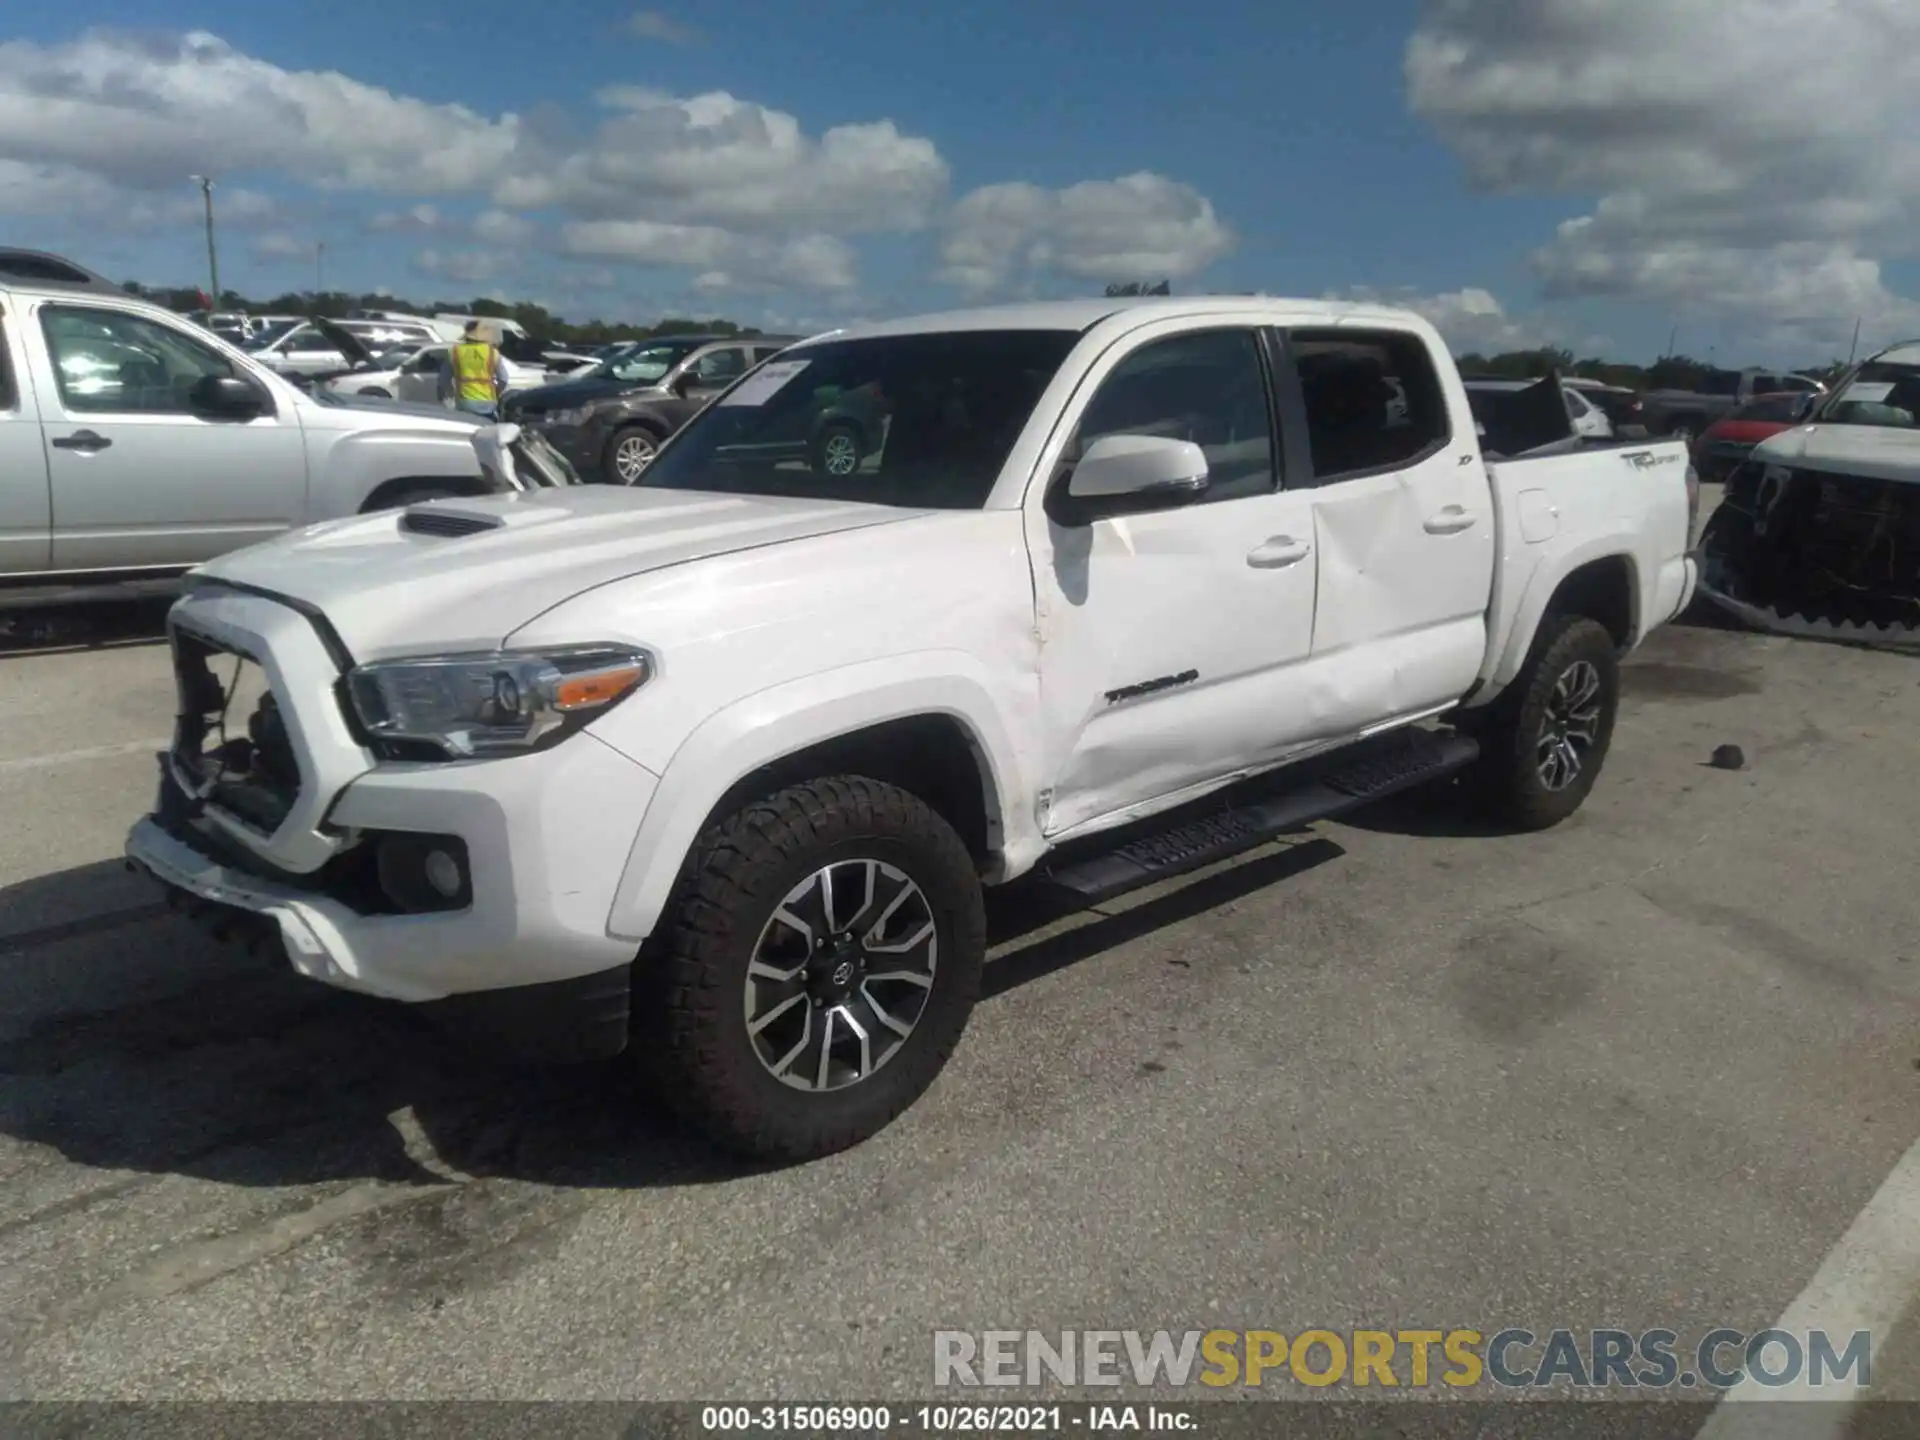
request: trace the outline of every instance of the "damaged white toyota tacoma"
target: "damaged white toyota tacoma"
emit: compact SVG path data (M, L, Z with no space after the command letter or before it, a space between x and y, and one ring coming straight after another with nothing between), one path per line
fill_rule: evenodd
M875 324L814 337L746 376L676 435L633 487L555 487L332 522L210 563L170 614L180 709L154 812L131 831L128 856L224 933L270 933L304 976L463 1019L524 1053L567 1058L634 1053L662 1094L729 1148L772 1157L817 1156L873 1135L925 1091L956 1046L979 991L986 941L982 888L1024 877L1086 902L1192 869L1388 793L1457 773L1516 827L1546 828L1579 808L1609 752L1620 656L1689 602L1694 485L1679 441L1592 447L1570 436L1557 378L1477 412L1434 329L1397 310L1260 298L1045 303Z

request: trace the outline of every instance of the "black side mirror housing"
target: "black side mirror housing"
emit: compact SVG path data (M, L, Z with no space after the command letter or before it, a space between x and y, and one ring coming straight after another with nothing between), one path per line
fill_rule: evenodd
M670 386L672 393L683 399L696 384L697 377L691 369L682 372L673 379Z
M252 419L267 411L270 403L255 385L240 377L212 375L204 377L195 383L189 395L189 402L194 412L225 419Z

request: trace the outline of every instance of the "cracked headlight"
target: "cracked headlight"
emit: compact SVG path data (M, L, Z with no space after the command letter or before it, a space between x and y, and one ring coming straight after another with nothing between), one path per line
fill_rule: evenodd
M546 423L559 426L578 427L584 424L588 413L585 406L548 412L544 419Z
M546 747L585 725L645 684L657 668L649 652L625 646L595 645L541 650L422 657L371 663L352 670L346 678L347 694L356 717L375 742L394 759L427 746L449 759L481 758L524 753Z

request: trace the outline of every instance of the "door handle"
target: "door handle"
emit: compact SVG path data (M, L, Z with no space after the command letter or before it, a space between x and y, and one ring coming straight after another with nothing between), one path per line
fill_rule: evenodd
M82 429L68 436L53 438L50 442L53 447L92 453L106 448L113 444L111 440L89 429Z
M1273 536L1247 554L1247 563L1254 568L1283 568L1299 562L1310 553L1310 546L1289 536Z
M1427 533L1439 535L1459 533L1472 527L1476 522L1476 517L1460 506L1447 506L1427 520L1424 527Z

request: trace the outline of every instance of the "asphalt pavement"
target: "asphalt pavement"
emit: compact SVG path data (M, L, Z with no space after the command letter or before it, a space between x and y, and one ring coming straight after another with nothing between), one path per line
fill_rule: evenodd
M661 1126L621 1070L527 1072L482 1064L396 1011L216 950L119 865L123 833L146 806L172 700L163 647L143 640L0 657L0 1260L0 1393L7 1398L926 1398L935 1329L1673 1328L1762 1330L1789 1309L1920 1136L1920 980L1911 826L1920 809L1920 672L1911 659L1686 624L1668 627L1631 661L1613 754L1591 803L1561 829L1524 839L1483 833L1442 795L1397 801L1084 917L1045 924L1019 894L998 899L987 995L951 1067L924 1101L871 1143L813 1166L747 1174ZM1707 764L1720 744L1742 747L1745 770Z

